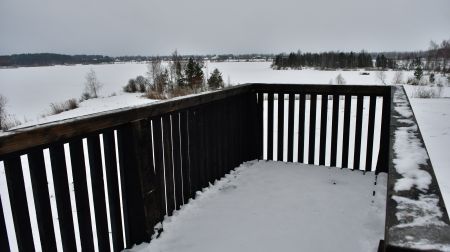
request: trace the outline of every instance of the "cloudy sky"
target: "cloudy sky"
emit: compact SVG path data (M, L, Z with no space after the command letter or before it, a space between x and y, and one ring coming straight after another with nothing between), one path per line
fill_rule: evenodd
M407 50L427 49L430 40L440 41L450 38L450 0L251 0L52 0L0 0L0 54L48 52L74 54L141 55L166 55L175 49L184 54L229 53L276 53L296 50L309 51L323 51L327 50L356 51L363 49L372 51Z

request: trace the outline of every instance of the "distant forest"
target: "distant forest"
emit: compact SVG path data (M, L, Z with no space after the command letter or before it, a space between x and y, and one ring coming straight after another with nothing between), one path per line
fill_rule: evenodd
M124 56L114 57L99 55L71 55L48 53L37 53L35 54L17 54L0 56L0 67L17 67L40 66L65 65L82 64L101 64L119 62L148 62L156 60L170 61L172 56ZM221 55L186 55L180 56L182 60L186 61L191 58L202 61L202 60L221 61L271 61L275 55L271 54L242 54L238 55L230 54L223 54Z
M114 58L106 56L98 55L68 55L48 53L40 53L36 54L17 54L2 56L0 56L0 66L6 67L7 66L44 66L59 65L82 64L88 64L109 63L114 62Z
M430 43L429 49L425 51L411 52L394 52L368 53L362 50L360 53L350 52L332 52L312 53L292 52L288 54L278 54L273 58L272 68L276 70L289 69L300 69L304 67L310 67L324 70L341 69L354 69L358 68L373 69L387 69L414 70L419 67L425 70L446 73L450 73L450 40L444 40L440 45L432 41Z
M419 67L425 70L446 73L450 72L450 40L445 40L439 44L431 41L428 50L412 52L390 52L370 53L365 51L357 52L322 52L318 53L300 52L283 53L278 55L272 54L220 54L198 55L179 55L181 61L187 61L193 59L200 62L207 60L215 62L232 61L246 61L250 62L259 61L271 61L273 69L277 70L284 69L300 69L304 67L310 67L323 70L334 69L354 69L358 68L373 69L390 69L413 70ZM48 66L55 65L92 64L100 64L120 62L131 62L172 61L172 55L162 56L125 56L115 57L99 55L70 55L47 53L39 53L37 54L17 54L0 56L0 67Z

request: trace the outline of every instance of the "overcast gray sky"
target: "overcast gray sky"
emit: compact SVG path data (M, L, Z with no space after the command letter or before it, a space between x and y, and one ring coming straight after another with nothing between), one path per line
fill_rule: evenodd
M327 50L356 51L363 49L372 51L407 50L427 49L430 40L440 41L450 38L450 0L273 0L269 1L259 0L62 0L0 0L0 54L48 52L74 54L141 55L167 55L176 48L183 54L228 53L273 53L293 51L299 49L303 51L323 51Z

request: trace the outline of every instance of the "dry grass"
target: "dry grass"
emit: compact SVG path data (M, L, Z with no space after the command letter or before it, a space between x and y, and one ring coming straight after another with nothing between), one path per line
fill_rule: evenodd
M53 115L61 113L65 111L72 110L79 107L79 104L77 100L75 99L70 99L66 101L61 103L51 103L50 106L50 110L51 110L50 114Z

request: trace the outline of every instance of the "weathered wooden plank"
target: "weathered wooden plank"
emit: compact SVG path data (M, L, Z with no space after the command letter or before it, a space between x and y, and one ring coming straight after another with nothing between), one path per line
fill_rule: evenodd
M157 117L152 119L153 147L154 156L155 170L155 174L157 178L157 188L159 189L160 211L161 215L167 214L166 205L165 183L164 170L164 165L163 144L162 135L161 118Z
M327 123L328 103L328 95L326 94L322 94L321 99L321 118L320 133L320 137L319 158L319 165L325 165L326 149L327 129Z
M283 161L283 157L284 137L284 101L285 103L284 97L284 93L278 93L278 124L277 129L278 133L277 142L277 160L279 161Z
M8 238L6 226L5 222L5 218L3 210L3 207L0 207L0 250L3 251L10 251L10 247ZM0 206L2 206L2 200L0 196Z
M62 242L63 249L65 250L72 251L76 250L76 247L74 230L70 198L68 181L64 150L63 144L58 143L49 147L53 179L54 187L57 206L58 218Z
M362 128L363 106L364 96L358 96L357 99L356 121L355 130L355 134L354 163L353 169L359 170L360 169L361 149L361 142Z
M167 215L170 217L175 209L175 199L174 176L173 166L172 153L171 129L170 115L166 115L162 117L163 136L164 152L164 166L166 186L166 193Z
M9 196L17 243L19 251L35 251L30 221L25 188L22 168L20 156L13 156L3 160L4 164L5 173Z
M388 134L390 129L390 122L391 118L390 116L391 112L392 96L390 88L383 96L382 109L381 127L380 140L380 146L378 158L377 162L376 173L383 172L388 172L389 158L389 153L391 150L389 147L390 138L389 140Z
M294 112L295 98L295 94L293 93L289 93L288 113L288 145L287 156L288 154L287 161L289 162L293 162L294 136Z
M445 251L450 245L450 222L440 188L422 136L407 95L402 85L392 86L393 98L392 108L388 121L390 126L387 149L391 152L383 155L387 155L389 175L387 190L385 233L385 247L382 251ZM429 179L425 187L419 188L415 183L407 188L395 189L399 182L409 177L411 173L403 173L404 169L404 161L408 162L410 171L417 169ZM403 148L394 148L393 146L399 144L409 144L414 143L415 148L411 148L407 154ZM423 219L433 217L433 224L423 223ZM430 249L424 249L422 241L430 245ZM408 158L419 154L422 159ZM398 133L407 130L408 137ZM408 236L415 237L410 243ZM433 199L427 203L426 199ZM431 205L434 210L430 211Z
M338 132L339 122L338 124L339 116L339 106L340 100L339 102L340 96L338 95L333 95L333 106L332 117L332 121L331 130L332 128L331 137L331 151L330 166L334 167L336 166L337 154L337 146Z
M304 138L305 132L304 133L305 127L305 95L306 94L302 93L299 96L299 114L298 143L298 162L303 163L304 161L304 150L305 142Z
M317 108L316 110L317 102L317 94L311 94L310 97L310 115L309 136L309 141L308 160L308 164L314 164L315 154L315 145L316 125L316 116Z
M92 135L87 138L89 161L91 178L92 186L92 194L94 206L94 212L96 223L98 246L100 251L106 251L110 249L109 239L108 222L107 215L105 194L104 185L104 177L102 167L102 163L101 156L99 135Z
M202 106L198 111L198 115L199 125L198 129L199 143L199 148L196 152L198 163L199 173L200 189L207 187L208 183L209 170L206 164L207 160L206 159L206 152L207 148L206 143L206 111L205 106Z
M172 133L173 155L173 163L174 177L175 197L176 203L175 208L176 210L180 209L181 205L183 205L183 190L182 185L183 187L182 173L181 150L180 137L180 133L179 114L174 112L171 116L172 124Z
M257 95L257 102L256 119L255 123L257 127L255 139L257 144L256 143L255 149L256 147L255 154L257 159L263 159L263 113L264 97L264 93L259 92Z
M139 163L136 157L136 150L139 144L137 141L139 134L138 122L124 125L117 129L117 139L121 182L123 209L124 229L125 231L126 247L130 247L134 244L138 244L145 241L148 241L149 237L146 231L146 227L144 206L138 170Z
M70 141L69 145L71 160L74 189L75 199L77 208L78 224L80 235L81 248L85 251L94 251L94 245L90 209L88 192L88 188L86 176L85 159L84 155L82 139L78 138Z
M200 125L199 117L199 113L198 109L194 109L189 111L188 124L189 151L190 165L190 170L191 192L191 198L195 199L196 195L196 191L201 190L200 172L199 168L200 164L199 157L200 142L199 131L199 123Z
M350 131L350 126L351 106L351 95L346 95L345 98L344 116L343 133L343 137L342 158L342 168L348 168L349 147L349 143L350 137L349 133Z
M268 118L267 123L268 121L267 128L267 160L273 160L273 138L274 134L273 130L274 118L274 94L272 93L268 93L268 109L267 107L268 113Z
M182 165L183 173L182 171L183 189L183 199L184 199L183 203L186 204L191 196L191 184L190 173L191 175L190 169L189 144L189 127L188 123L189 111L185 109L185 111L180 112L180 131L181 145Z
M377 97L375 96L370 96L369 109L368 125L367 142L366 165L365 170L367 171L371 171L372 169L373 150L374 134L375 113L376 111L376 103Z
M42 149L37 149L31 151L28 155L28 159L31 182L33 190L33 194L40 239L42 251L56 251L57 249L54 229L53 225L50 200L48 188L48 182L46 174L44 158Z
M116 161L115 142L114 132L111 128L103 132L103 140L104 152L105 168L106 176L108 187L108 193L109 205L110 217L112 240L113 251L119 251L123 250L124 246L122 227L121 211L120 202L119 186L118 173L118 169Z

